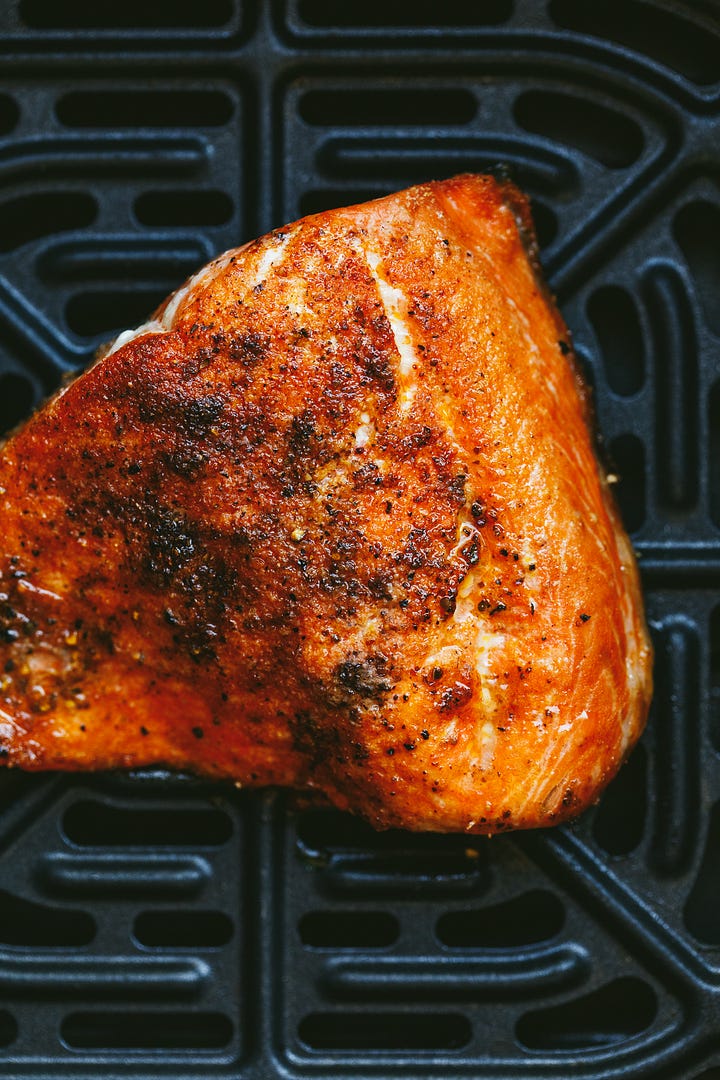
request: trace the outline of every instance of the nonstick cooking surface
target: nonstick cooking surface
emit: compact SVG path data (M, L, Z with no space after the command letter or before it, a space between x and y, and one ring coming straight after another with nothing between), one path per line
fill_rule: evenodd
M544 263L589 374L626 521L639 553L657 656L657 693L647 734L599 805L570 828L489 839L377 833L338 812L300 806L285 793L250 794L160 772L81 778L0 773L0 1074L6 1078L384 1078L638 1077L719 1080L720 1057L720 12L714 0L549 0L290 0L240 5L240 0L5 0L0 18L0 428L9 429L119 329L140 322L159 300L213 254L301 215L465 170L503 169L532 195Z

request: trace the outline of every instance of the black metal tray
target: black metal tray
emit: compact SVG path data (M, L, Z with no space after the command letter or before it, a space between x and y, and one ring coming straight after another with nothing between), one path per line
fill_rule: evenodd
M0 776L0 1074L5 1078L310 1078L587 1077L720 1078L720 16L716 0L441 0L276 0L264 4L231 0L6 0L0 17L0 428L13 425L116 330L141 321L157 301L212 254L307 212L398 189L414 181L501 166L532 194L547 269L596 390L597 411L620 481L619 498L641 562L657 656L657 695L644 741L597 807L571 828L490 839L379 834L333 811L298 809L284 793L246 794L160 773L82 778Z

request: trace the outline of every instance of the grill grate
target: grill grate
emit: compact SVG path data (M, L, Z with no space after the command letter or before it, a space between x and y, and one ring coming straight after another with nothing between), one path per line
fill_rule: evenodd
M321 2L317 0L126 0L122 5L86 0L7 0L0 9L0 427L7 431L114 332L141 320L175 285L215 253L298 216L464 170L502 169L530 192L548 271L591 382L624 517L639 552L658 659L656 700L643 742L596 808L571 828L491 839L380 834L334 811L300 807L285 793L244 793L157 771L84 778L0 775L0 1070L10 1080L233 1077L406 1078L620 1077L719 1080L717 1025L720 972L720 347L720 20L714 0L614 0L595 6L560 0Z

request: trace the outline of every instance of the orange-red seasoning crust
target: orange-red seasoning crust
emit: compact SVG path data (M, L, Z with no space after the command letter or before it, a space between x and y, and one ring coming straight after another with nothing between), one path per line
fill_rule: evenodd
M538 277L526 200L516 189L487 177L463 176L414 188L372 203L316 215L222 256L178 291L143 329L120 337L111 351L11 436L0 453L0 750L6 763L29 769L94 769L157 763L253 785L279 784L316 789L379 827L482 832L547 825L574 815L598 796L642 731L651 694L651 656L633 555L594 453L585 391L573 361L566 328Z

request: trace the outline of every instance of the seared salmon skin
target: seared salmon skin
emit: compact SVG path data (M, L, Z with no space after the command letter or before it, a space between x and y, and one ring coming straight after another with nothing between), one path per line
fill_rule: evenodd
M558 823L595 801L641 734L651 695L651 654L634 557L596 455L588 399L566 328L541 278L527 201L517 189L488 176L466 176L417 186L371 203L314 215L218 257L177 291L142 328L127 333L6 440L0 451L0 751L3 763L32 770L84 770L161 765L249 785L284 785L317 791L380 828L488 833Z

